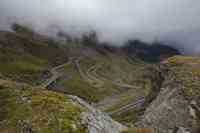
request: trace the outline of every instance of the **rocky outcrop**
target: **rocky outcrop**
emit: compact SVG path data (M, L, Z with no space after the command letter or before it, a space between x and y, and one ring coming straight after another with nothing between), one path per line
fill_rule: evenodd
M190 108L190 104L183 96L180 88L171 88L165 87L167 88L163 88L158 96L146 110L142 119L138 124L143 127L152 127L159 133L186 133L182 131L184 130L182 129L191 131L192 123L194 122L192 118L189 110Z
M110 117L106 114L94 108L81 99L75 96L69 96L72 100L80 105L82 105L88 111L86 111L81 114L82 118L82 123L87 126L89 133L120 133L128 128L115 121Z
M199 124L200 116L200 106L199 102L200 92L199 94L200 83L198 79L199 78L198 67L196 67L200 65L199 58L187 57L183 57L177 56L179 57L174 57L165 62L164 67L168 69L168 71L162 84L159 93L145 110L144 114L136 124L139 127L149 127L153 128L158 133L200 133L200 122Z

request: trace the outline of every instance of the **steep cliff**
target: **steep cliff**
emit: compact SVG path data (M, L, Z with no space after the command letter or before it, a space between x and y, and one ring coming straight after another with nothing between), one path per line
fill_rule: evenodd
M163 82L161 87L160 92L155 98L146 110L142 118L137 124L142 127L150 127L154 128L156 132L161 133L187 133L185 132L194 133L200 133L200 122L199 124L200 117L200 79L199 81L200 75L199 70L200 62L200 58L196 57L175 56L165 61L161 64L167 71L164 82Z

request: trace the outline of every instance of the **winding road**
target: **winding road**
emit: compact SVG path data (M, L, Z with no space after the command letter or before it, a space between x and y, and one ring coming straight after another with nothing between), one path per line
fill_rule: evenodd
M129 85L131 84L121 83L123 82L119 83L114 81L111 81L103 77L100 77L97 73L98 69L102 67L103 64L96 64L94 65L88 69L87 74L88 76L102 84L106 81L108 81L112 82L112 84L122 88L135 89L139 88L137 86Z
M82 78L90 83L95 87L103 87L104 83L109 81L110 82L114 85L115 85L122 88L127 88L133 90L139 89L137 88L139 87L128 84L116 82L115 81L111 81L105 78L98 75L97 73L98 69L102 67L103 66L102 62L101 64L96 64L88 68L88 69L85 73L81 67L80 62L80 60L75 60L75 64ZM98 108L104 111L109 108L118 103L120 103L121 99L122 96L123 98L123 94L127 93L125 91L125 93L112 96L109 96L95 105ZM125 105L122 107L113 112L109 112L112 114L116 113L120 113L124 110L128 110L133 108L136 107L137 107L143 103L144 103L145 99L143 97L142 99L136 100L136 102L126 105ZM130 93L132 93L131 91Z
M126 105L114 111L108 113L109 115L116 114L121 114L122 113L130 110L133 109L140 107L145 103L145 99L146 98L142 97L140 98L134 102Z
M104 84L104 82L109 81L113 84L119 87L125 88L136 89L139 87L131 85L124 83L120 83L113 81L111 81L103 77L101 77L97 74L97 70L102 67L103 64L96 64L90 67L85 73L81 67L80 62L81 58L70 58L68 62L57 66L51 69L50 72L52 75L52 76L44 81L39 87L46 88L49 86L61 77L63 75L58 71L61 69L66 66L71 64L74 63L79 73L83 79L91 83L95 87L102 87ZM121 99L119 98L124 94L120 94L118 95L110 96L107 98L106 98L95 105L98 108L102 110L105 110L114 105L120 102ZM126 105L125 105L118 109L114 111L108 113L109 115L116 114L120 114L140 106L145 102L145 98L143 96L134 102Z
M71 64L72 62L72 58L70 58L68 62L57 66L51 69L50 72L52 75L51 77L47 79L40 85L38 86L44 88L48 88L48 86L49 86L59 78L63 75L59 73L58 70L66 66Z

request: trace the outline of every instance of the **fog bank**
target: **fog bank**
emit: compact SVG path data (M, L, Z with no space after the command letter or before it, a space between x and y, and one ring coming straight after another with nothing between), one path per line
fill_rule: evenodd
M196 0L152 0L154 1L146 0L0 0L0 30L8 29L9 25L16 22L30 26L36 30L44 33L53 34L58 30L62 30L68 33L75 35L83 33L87 31L94 30L97 32L101 41L109 41L116 45L120 45L126 40L135 38L150 42L154 40L158 40L165 41L169 44L182 49L187 53L192 54L200 54L200 48L200 1Z

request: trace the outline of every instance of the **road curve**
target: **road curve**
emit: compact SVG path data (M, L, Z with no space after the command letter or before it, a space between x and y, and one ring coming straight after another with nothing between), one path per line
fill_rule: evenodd
M135 102L128 104L114 111L108 113L109 115L116 114L120 114L124 112L131 110L129 109L134 109L138 107L141 107L142 103L143 105L145 101L145 97L142 97L140 98Z
M68 65L71 64L72 60L71 58L67 63L62 64L52 68L50 71L50 73L53 75L51 77L47 79L40 85L38 86L44 88L48 88L48 86L52 84L54 82L63 75L59 73L58 70L59 69L63 68L63 67Z

